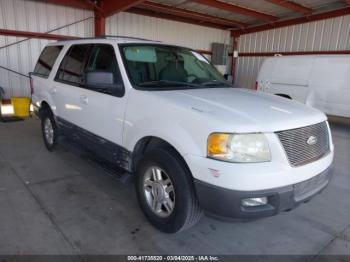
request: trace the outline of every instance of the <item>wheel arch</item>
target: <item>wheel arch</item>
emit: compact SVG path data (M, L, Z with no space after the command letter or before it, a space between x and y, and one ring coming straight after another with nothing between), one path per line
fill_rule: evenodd
M44 101L41 101L40 106L38 111L38 115L40 119L41 118L44 111L45 112L47 110L49 110L53 115L55 117L54 111L50 105L46 100L42 100Z
M138 140L138 141L135 145L132 154L131 171L135 171L139 162L142 158L143 155L148 151L154 148L167 148L174 151L182 161L183 163L190 173L192 177L193 177L190 169L186 161L177 148L167 141L159 137L155 136L146 136L142 138Z

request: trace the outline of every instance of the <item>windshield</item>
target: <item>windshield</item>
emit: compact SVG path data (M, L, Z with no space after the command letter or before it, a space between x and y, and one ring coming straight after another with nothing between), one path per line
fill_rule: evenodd
M190 49L172 46L158 45L123 45L121 49L125 65L132 83L138 87L150 89L155 88L159 89L172 88L194 88L217 87L225 87L232 86L208 61L204 56Z

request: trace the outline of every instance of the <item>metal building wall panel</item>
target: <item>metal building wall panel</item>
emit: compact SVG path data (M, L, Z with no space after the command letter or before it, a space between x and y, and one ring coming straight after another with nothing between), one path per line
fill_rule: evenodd
M44 3L45 2L22 0L0 0L0 28L23 31L42 32L46 32L53 29L64 26L89 17L92 18L83 22L69 26L59 30L54 31L51 33L66 35L84 37L89 37L93 36L93 12L88 10L84 10ZM42 50L50 41L42 39L33 39L5 48L1 48L2 47L26 38L13 37L0 35L0 67L1 66L8 68L26 75L33 70L35 64ZM29 82L27 78L0 68L0 86L5 89L5 98L9 98L12 96L30 96Z
M320 51L333 51L350 50L350 15L307 23L248 34L240 36L238 44L238 49L239 53L278 52ZM247 88L253 88L260 68L266 57L239 57L237 63L235 80L237 85Z
M140 37L153 40L157 40L165 42L184 46L199 50L211 50L211 45L213 42L229 44L230 42L230 32L223 30L210 28L184 23L146 16L122 12L123 13L116 14L106 19L106 34Z

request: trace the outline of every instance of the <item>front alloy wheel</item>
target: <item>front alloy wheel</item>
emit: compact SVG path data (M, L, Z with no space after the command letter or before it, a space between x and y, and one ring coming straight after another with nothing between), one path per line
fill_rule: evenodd
M140 161L137 166L135 186L140 206L145 216L153 226L162 231L168 233L174 233L188 228L197 223L200 219L202 212L196 197L191 173L180 155L173 148L167 147L160 147L148 150Z
M174 209L175 205L175 193L173 185L171 180L164 170L159 167L155 166L150 166L146 172L144 178L144 192L147 203L152 211L158 216L162 218L167 217L171 215Z

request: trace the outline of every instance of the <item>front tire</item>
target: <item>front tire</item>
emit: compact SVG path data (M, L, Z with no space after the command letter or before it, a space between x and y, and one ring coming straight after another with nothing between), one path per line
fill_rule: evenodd
M42 115L41 118L41 124L42 132L44 143L46 147L49 151L53 151L55 148L57 144L57 136L58 138L57 126L55 120L51 111L47 110L45 110Z
M200 220L202 213L196 197L191 174L184 162L176 151L171 148L155 148L146 153L145 157L141 160L138 166L135 186L140 206L144 214L152 225L161 231L168 233L175 233L189 228L194 225Z

